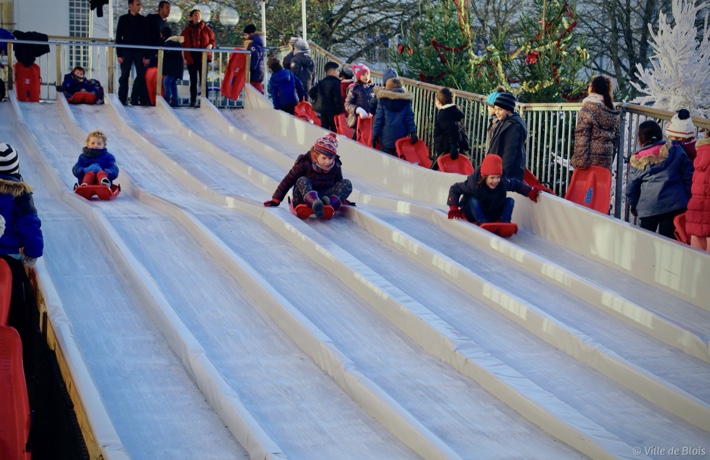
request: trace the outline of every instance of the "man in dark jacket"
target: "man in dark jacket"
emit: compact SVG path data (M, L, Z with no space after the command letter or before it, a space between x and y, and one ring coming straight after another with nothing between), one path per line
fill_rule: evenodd
M167 19L170 14L171 9L171 5L169 1L163 0L158 3L158 12L146 16L147 30L147 38L149 45L158 47L163 45L164 39L161 35L162 30L166 27L168 27L168 23ZM152 65L157 65L157 50L151 50L151 59Z
M526 156L525 145L527 134L527 129L524 121L515 111L515 96L509 92L502 92L496 98L494 104L496 116L499 121L493 133L488 153L498 154L503 160L503 167L505 176L522 181L526 165Z
M145 65L143 60L151 58L149 50L130 48L117 47L117 60L121 68L121 74L119 78L119 89L118 96L121 103L126 106L128 93L128 83L132 67L135 66L136 74L131 93L131 105L151 105L145 81ZM116 44L122 44L138 46L147 45L145 17L139 14L142 6L141 0L128 0L129 12L119 18L116 33Z
M319 113L322 127L331 131L337 132L334 120L334 117L344 111L342 98L340 88L340 80L338 76L339 65L335 62L331 61L325 64L325 69L326 77L318 82L309 92L310 99L314 101L313 105L313 109Z

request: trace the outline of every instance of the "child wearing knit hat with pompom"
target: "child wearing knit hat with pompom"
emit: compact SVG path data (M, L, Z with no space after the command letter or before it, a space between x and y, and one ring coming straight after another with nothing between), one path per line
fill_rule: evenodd
M665 131L667 138L673 141L677 141L683 148L690 159L694 160L696 156L696 146L695 127L692 121L690 113L687 109L680 109L672 118L670 122L666 126Z
M503 162L500 156L493 154L487 154L478 168L463 182L453 184L450 188L447 204L450 208L448 215L449 219L465 219L479 225L490 222L497 222L510 223L514 206L514 199L507 196L507 191L512 191L528 197L535 203L541 190L539 187L532 187L519 180L503 176Z
M377 100L374 93L374 85L370 77L370 70L366 65L355 63L352 67L354 78L354 82L348 87L345 102L345 108L348 113L347 124L350 128L357 128L357 118L371 118L377 110ZM356 140L356 132L352 138Z
M343 178L340 158L337 154L338 143L336 134L331 132L318 139L310 151L299 156L296 160L294 165L280 183L270 200L265 202L264 206L269 207L278 206L289 190L293 187L293 207L304 204L312 208L316 218L321 219L324 214L323 206L329 204L336 212L352 191L351 181Z

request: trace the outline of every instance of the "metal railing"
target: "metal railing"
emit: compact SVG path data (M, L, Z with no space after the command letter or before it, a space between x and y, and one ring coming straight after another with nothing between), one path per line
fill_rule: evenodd
M82 64L72 60L72 56L85 56L85 75L87 79L95 79L102 83L107 94L116 92L120 75L116 58L116 47L155 50L157 55L157 67L156 94L160 94L162 85L162 64L165 51L175 51L175 48L170 48L143 46L119 45L104 39L83 40L72 37L52 37L46 42L19 40L5 40L8 44L8 63L13 63L14 46L18 44L39 45L49 45L50 52L37 58L42 77L40 96L40 100L52 100L56 98L57 87L61 87L64 75L70 72L73 67ZM219 91L230 55L234 53L247 54L247 69L249 68L250 52L231 48L202 49L182 48L179 51L196 51L202 53L202 72L200 78L199 94L204 95L215 105L222 108L241 106L241 97L236 101L225 98ZM179 80L179 93L187 93L188 78ZM13 89L13 72L8 69L8 89ZM208 52L214 56L211 62L207 61ZM248 74L245 81L249 81ZM128 85L132 85L132 78Z
M518 103L516 109L527 124L528 134L526 145L527 167L539 180L552 188L558 196L564 196L572 174L572 169L567 165L574 151L574 132L581 103L538 103L532 104ZM620 111L620 137L613 168L612 205L612 215L629 221L629 214L623 199L626 182L626 161L638 149L636 143L639 123L651 118L664 127L675 113L627 103L618 103L617 107ZM471 146L472 161L475 165L480 163L486 153L487 130L489 118L484 96L452 89L457 105L465 115L464 121ZM436 115L435 96L441 87L401 77L406 90L414 94L413 108L419 137L429 145L433 145L433 128ZM311 51L316 67L316 80L324 77L324 65L328 60L344 64L341 60L311 42ZM710 134L710 119L692 117L697 131L703 129ZM382 74L373 70L372 75L375 84L382 84Z

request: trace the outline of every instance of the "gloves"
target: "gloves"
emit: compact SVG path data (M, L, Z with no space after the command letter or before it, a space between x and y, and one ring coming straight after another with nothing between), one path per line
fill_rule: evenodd
M637 217L637 210L635 206L631 206L630 210L631 214L635 217Z
M280 203L280 200L273 198L269 200L265 202L264 201L264 206L267 207L278 207Z
M528 192L528 198L534 202L538 202L538 197L540 193L543 190L539 187L535 186Z
M419 138L418 137L416 134L417 133L411 133L411 138L410 140L411 144L416 144Z
M84 172L92 172L97 173L101 171L102 170L100 166L98 164L94 163L85 168L84 167Z
M23 264L30 268L34 268L36 264L37 259L26 256L23 253L22 258L22 260Z
M457 206L455 205L450 205L450 208L448 214L448 218L451 219L464 219L463 211Z
M357 115L361 118L368 118L369 115L367 111L361 107L358 107L356 110L356 115Z
M376 149L379 143L379 137L373 137L371 142L371 146Z

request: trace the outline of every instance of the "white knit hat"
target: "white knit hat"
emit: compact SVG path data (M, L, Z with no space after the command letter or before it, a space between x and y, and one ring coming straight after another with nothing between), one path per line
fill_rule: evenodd
M0 143L0 174L15 174L19 173L19 158L17 153L15 149L10 144Z
M689 110L681 109L675 114L665 128L666 135L669 136L684 138L690 138L695 136L695 127L690 116Z

